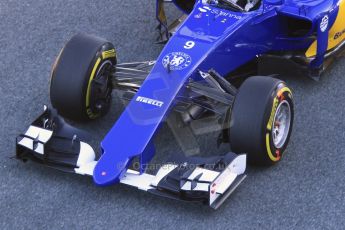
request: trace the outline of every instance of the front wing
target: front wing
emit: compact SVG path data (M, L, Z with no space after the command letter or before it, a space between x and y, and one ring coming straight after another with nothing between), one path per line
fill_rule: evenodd
M231 153L222 156L209 157L205 158L199 157L187 157L173 161L161 165L156 174L142 173L134 168L126 168L118 182L132 186L159 196L187 201L199 201L207 204L216 210L245 178L246 160L246 155L238 155ZM56 114L56 112L45 107L44 111L32 124L25 132L17 137L16 144L16 157L24 161L31 160L62 171L69 172L81 175L93 176L94 169L97 164L97 157L92 147L87 143L81 140L85 134L65 123L63 119Z

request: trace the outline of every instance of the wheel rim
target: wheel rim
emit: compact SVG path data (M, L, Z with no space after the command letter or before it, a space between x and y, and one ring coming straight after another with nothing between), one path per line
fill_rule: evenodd
M278 149L283 147L285 144L290 130L291 122L291 108L289 102L285 100L279 103L273 122L272 134L274 147Z
M107 103L109 99L111 96L111 90L109 87L109 72L112 66L112 62L108 60L104 62L103 62L101 66L99 68L96 74L94 81L98 82L98 83L95 90L91 90L97 94L95 95L91 95L91 97L97 96L96 97L94 101L94 105L92 107L98 111L102 111L104 104L100 102L102 102L102 101Z

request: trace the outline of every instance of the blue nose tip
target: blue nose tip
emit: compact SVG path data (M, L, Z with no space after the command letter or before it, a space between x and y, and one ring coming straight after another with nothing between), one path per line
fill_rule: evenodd
M94 170L93 177L93 179L96 185L101 186L106 186L118 183L120 182L121 175L126 171L127 165L129 161L129 159L117 159L115 162L112 156L111 155L104 153L100 159L99 160Z

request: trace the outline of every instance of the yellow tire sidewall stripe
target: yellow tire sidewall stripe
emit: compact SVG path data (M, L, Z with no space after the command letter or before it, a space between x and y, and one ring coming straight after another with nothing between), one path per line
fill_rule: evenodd
M89 108L90 104L90 99L91 89L91 85L92 81L94 78L96 74L97 68L98 70L99 65L101 62L101 58L98 58L92 70L91 75L89 79L87 90L86 97L86 108Z
M270 135L268 132L266 135L266 142L267 152L270 159L275 162L279 160L281 159L279 157L275 157L272 152L271 150L270 143Z

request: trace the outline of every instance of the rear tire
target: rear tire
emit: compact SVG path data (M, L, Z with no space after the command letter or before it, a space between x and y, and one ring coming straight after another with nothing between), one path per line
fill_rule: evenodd
M235 99L231 114L229 129L229 136L232 151L236 153L246 153L249 163L254 165L265 166L272 165L280 161L288 144L292 129L294 116L294 107L292 94L290 90L283 81L269 77L250 77L240 87Z
M78 34L70 39L60 53L54 64L51 75L50 94L51 102L54 108L56 108L59 114L67 118L78 121L83 121L97 118L107 113L111 103L111 94L112 88L110 75L116 63L116 55L114 47L111 43L103 39L94 36L82 34Z

